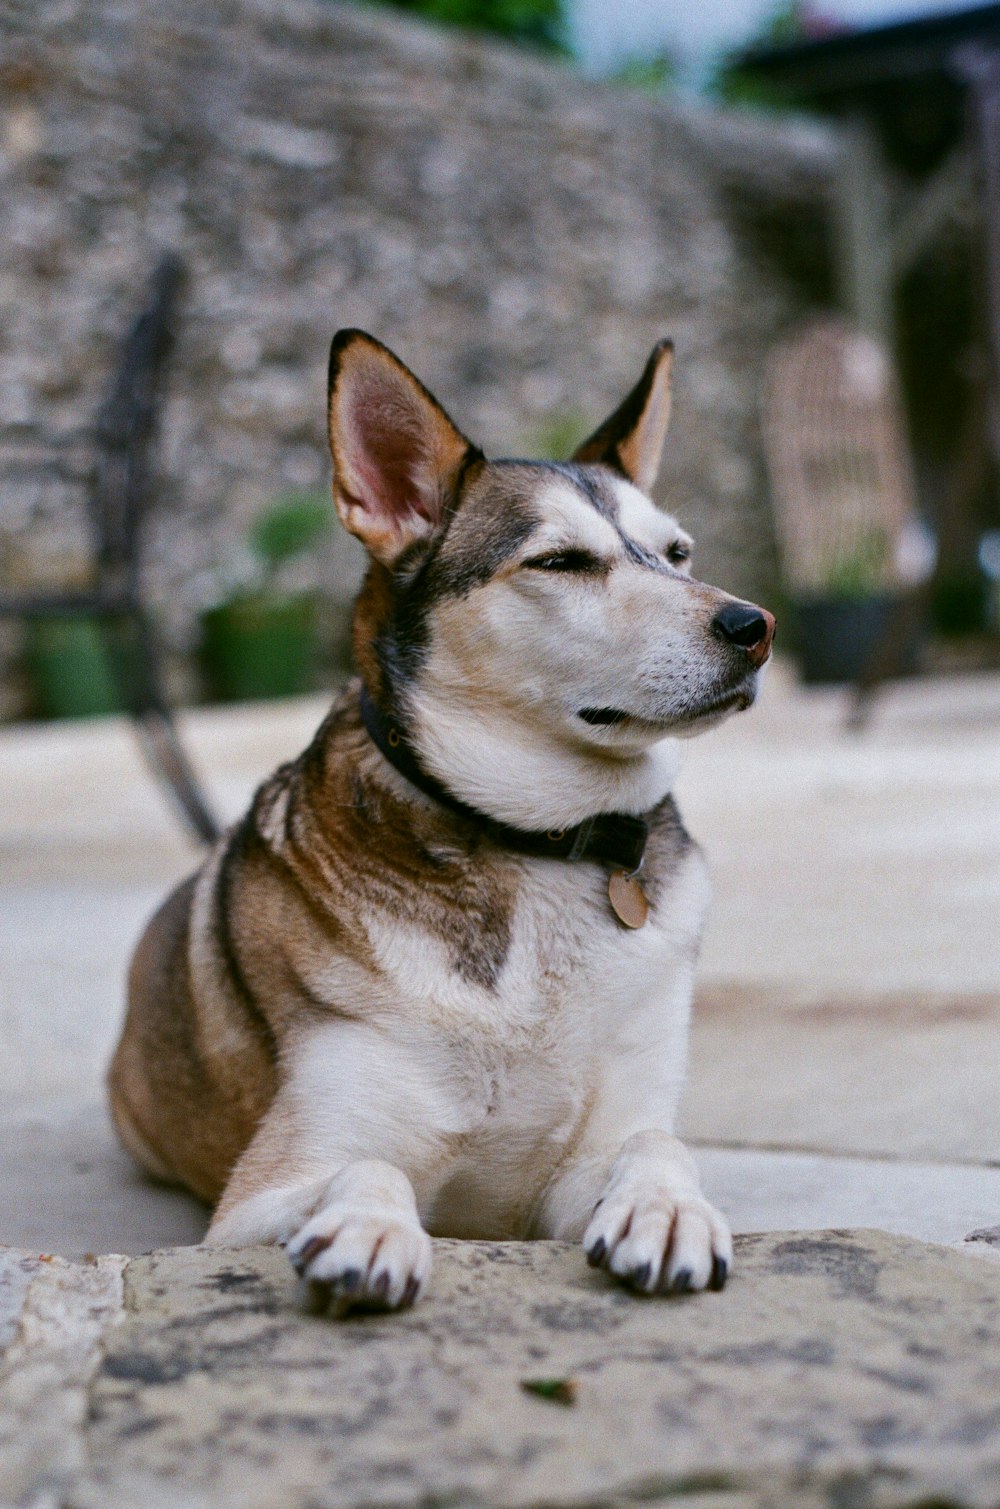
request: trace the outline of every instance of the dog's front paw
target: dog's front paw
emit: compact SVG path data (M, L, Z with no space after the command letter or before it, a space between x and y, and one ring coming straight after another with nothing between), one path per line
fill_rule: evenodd
M631 1191L611 1190L599 1201L583 1239L589 1264L605 1268L641 1293L681 1293L705 1289L722 1290L732 1262L732 1239L725 1219L707 1202L699 1198L673 1196L667 1188Z
M312 1217L285 1248L294 1266L307 1285L310 1305L317 1310L359 1308L397 1310L411 1306L424 1291L431 1272L431 1241L417 1222L395 1212L360 1208L353 1210L331 1204Z

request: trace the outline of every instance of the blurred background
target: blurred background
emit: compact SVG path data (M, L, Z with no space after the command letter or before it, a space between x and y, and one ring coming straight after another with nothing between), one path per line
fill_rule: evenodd
M185 1198L140 1183L109 1131L101 1077L120 1025L126 964L143 921L273 766L304 748L347 669L347 615L362 563L331 514L324 408L328 343L338 326L362 325L398 351L487 453L564 457L631 387L660 335L677 343L675 414L657 497L695 535L697 574L778 611L778 654L759 706L692 748L679 788L682 811L712 860L716 898L702 956L684 1133L696 1146L709 1191L740 1229L873 1225L948 1242L997 1222L1000 1205L1000 686L998 456L1000 449L1000 7L831 0L821 9L753 0L437 0L365 5L332 0L0 0L0 1242L67 1252L131 1250L198 1237L205 1213Z
M332 0L171 1L152 12L136 0L0 0L0 718L99 713L122 705L121 672L108 665L107 616L126 577L170 702L291 694L331 683L344 669L346 610L360 562L330 519L324 409L327 342L337 326L360 324L396 348L489 454L565 455L635 379L655 338L669 332L678 346L676 415L659 496L696 535L698 573L739 593L787 604L782 648L824 640L843 645L842 659L803 666L807 676L838 678L997 664L999 248L997 214L1000 7L857 0L773 8L765 1L434 0L364 5ZM138 356L127 335L144 309L158 326ZM176 258L168 299L152 280L165 253ZM103 620L85 600L101 571Z

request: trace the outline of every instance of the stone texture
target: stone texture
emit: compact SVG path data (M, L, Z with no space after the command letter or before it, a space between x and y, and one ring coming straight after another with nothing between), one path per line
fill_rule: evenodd
M784 187L797 172L827 181L830 149L817 130L743 123L583 80L561 64L363 7L312 0L170 0L150 8L136 0L5 0L0 5L0 410L6 419L64 433L90 421L120 338L159 249L176 246L191 271L165 415L161 509L149 540L151 593L175 647L190 646L195 612L240 561L240 541L250 516L283 489L325 485L325 368L330 335L339 325L363 325L397 347L489 452L535 454L553 445L552 430L583 436L635 379L655 338L672 332L679 349L676 419L662 493L701 539L700 564L738 590L753 592L773 576L773 545L764 497L757 411L762 364L776 333L800 312L801 301L778 267L740 233L730 190L745 202L755 172ZM8 481L0 495L0 570L14 581L65 574L82 551L83 527L68 489L42 477ZM321 566L329 589L342 594L357 565L340 539Z
M978 1509L995 1505L1000 1467L1000 1267L937 1248L864 1230L742 1237L733 1279L723 1295L640 1302L587 1269L577 1249L555 1244L436 1243L436 1273L429 1298L410 1315L331 1321L302 1314L291 1268L278 1250L162 1252L126 1265L123 1303L117 1288L121 1259L92 1268L44 1264L27 1293L21 1333L4 1360L0 1417L8 1441L25 1428L37 1379L62 1367L66 1403L51 1459L2 1457L0 1497L4 1503L49 1503L74 1509L244 1505L254 1509L320 1509L363 1504L599 1504L672 1501L740 1509L782 1504L860 1509L938 1502ZM525 1379L575 1379L577 1401L569 1407L524 1392Z
M77 1266L56 1257L27 1258L13 1253L0 1261L0 1276L29 1272L15 1332L0 1365L0 1497L5 1505L29 1505L34 1509L62 1506L65 1492L84 1470L89 1409L88 1388L100 1358L100 1347L122 1314L122 1258L104 1255Z

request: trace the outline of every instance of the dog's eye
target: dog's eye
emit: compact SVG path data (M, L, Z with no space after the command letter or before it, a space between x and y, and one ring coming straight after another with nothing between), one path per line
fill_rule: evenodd
M691 560L691 548L678 541L667 549L666 554L667 560L673 565L681 565Z
M532 559L524 562L525 568L556 572L598 572L604 569L602 562L584 550L568 550Z

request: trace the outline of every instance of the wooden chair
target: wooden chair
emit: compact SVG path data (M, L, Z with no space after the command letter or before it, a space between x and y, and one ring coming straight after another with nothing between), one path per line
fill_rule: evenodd
M99 622L125 710L132 719L149 766L169 794L180 816L196 837L210 843L220 833L180 741L164 691L156 640L141 591L140 552L143 527L155 498L153 451L158 429L160 391L165 365L173 344L173 324L182 277L180 260L168 254L159 261L152 278L147 302L125 338L116 374L92 427L55 446L23 429L0 436L0 468L16 475L47 475L85 487L93 556L92 583L83 590L0 595L0 617L19 619L92 616Z

